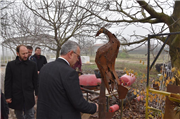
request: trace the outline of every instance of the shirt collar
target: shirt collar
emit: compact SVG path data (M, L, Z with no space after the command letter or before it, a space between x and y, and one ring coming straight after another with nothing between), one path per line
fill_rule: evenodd
M27 61L20 61L19 56L16 56L16 63L18 64L23 63L28 64L27 60L29 59L25 60Z
M62 57L58 57L61 59L62 59L68 63L68 65L70 65L68 61L64 58Z

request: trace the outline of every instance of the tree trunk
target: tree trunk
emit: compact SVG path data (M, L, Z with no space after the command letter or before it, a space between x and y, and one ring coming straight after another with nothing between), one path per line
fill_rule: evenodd
M180 48L178 47L176 47L170 46L170 50L169 55L170 53L172 67L174 67L178 70L180 71ZM179 79L175 77L176 81L176 85L180 85L180 80ZM176 44L180 46L180 43ZM180 36L178 39L180 40Z
M56 60L60 55L60 48L58 48L56 52Z
M178 71L179 69L180 71L180 34L176 34L178 35L171 35L168 40L168 41L167 45L168 43L170 49L169 51L169 54L171 58L171 61L172 67L176 67ZM170 32L179 32L180 30L180 15L179 13L180 9L179 5L180 7L180 3L179 1L175 1L175 4L173 13L169 20L169 23L168 24ZM180 80L178 79L176 79L176 85L180 85Z

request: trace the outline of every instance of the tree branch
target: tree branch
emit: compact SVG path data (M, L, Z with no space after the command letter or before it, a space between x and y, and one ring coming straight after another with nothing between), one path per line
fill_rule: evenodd
M156 21L167 23L165 24L169 24L169 19L171 18L167 15L163 13L159 13L154 10L149 4L148 6L148 3L144 1L141 1L137 0L137 1L141 7L142 7L149 13L152 18L156 18L158 20Z

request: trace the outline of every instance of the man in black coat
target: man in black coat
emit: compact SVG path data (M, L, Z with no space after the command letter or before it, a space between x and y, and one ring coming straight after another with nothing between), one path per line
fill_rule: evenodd
M4 94L3 94L1 90L1 119L8 119L9 109L7 102L6 102Z
M40 70L43 66L44 65L47 63L47 60L45 56L41 55L41 48L40 47L36 47L35 49L35 53L30 59L30 60L35 61L37 65L38 72L38 74Z
M35 90L35 94L37 97L38 91L37 93L38 87L38 77L36 64L28 59L28 51L25 45L18 45L16 49L17 55L16 59L10 62L9 61L6 68L5 79L5 93L6 101L8 104L10 108L15 109L15 112L17 119L34 119L34 107L35 103L34 92Z
M38 95L37 112L37 119L78 119L82 118L80 112L93 114L94 113L98 110L98 105L95 103L90 103L83 98L82 92L80 88L79 81L78 73L70 66L73 66L78 60L79 55L80 57L80 48L76 42L72 41L68 41L62 46L61 51L61 56L55 61L49 63L42 67L41 71L39 75L39 91Z

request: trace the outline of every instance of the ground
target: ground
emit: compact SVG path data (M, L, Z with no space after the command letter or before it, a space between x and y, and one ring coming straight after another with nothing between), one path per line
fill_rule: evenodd
M145 101L138 101L135 99L130 100L132 101L126 101L125 105L123 107L123 113L122 118L125 119L144 119L145 117L145 109L144 107ZM111 118L114 119L118 119L120 118L121 110L121 106L120 109L116 111L113 117ZM109 105L111 106L115 104L118 104L118 102L115 98L111 97L113 98L110 98ZM96 113L92 115L89 118L89 119L97 119L98 115L98 113ZM91 101L94 102L98 102L97 100L95 101ZM92 99L93 97L92 95L92 98L90 94L90 96ZM84 118L84 119L88 119L88 118Z

